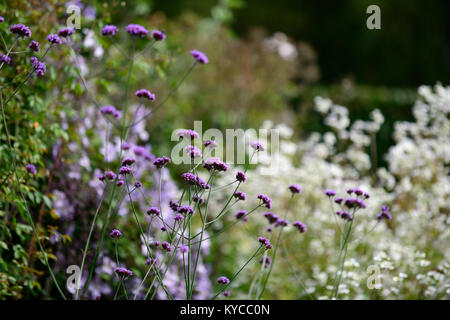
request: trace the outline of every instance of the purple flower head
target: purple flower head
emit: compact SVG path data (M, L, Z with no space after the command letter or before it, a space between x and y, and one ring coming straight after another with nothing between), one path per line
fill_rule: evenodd
M277 222L279 218L276 214L274 214L271 212L265 212L264 215L264 217L268 220L269 224L272 224Z
M189 172L185 172L187 173L182 174L182 176L186 183L193 185L197 184L197 176Z
M98 178L100 181L104 181L106 178L107 177L103 174L100 174L98 177Z
M188 246L181 244L180 246L179 244L178 250L179 248L180 252L185 253L187 253L189 249Z
M151 37L156 41L164 41L166 37L165 33L161 32L163 31L157 30L152 30L151 33Z
M286 220L281 218L279 219L275 222L275 227L282 226L280 227L284 227L288 225L290 223Z
M219 158L215 157L211 157L204 161L203 165L202 166L209 171L213 170L217 171L221 171L225 172L228 170L228 166L222 161Z
M126 28L126 30L130 35L135 36L145 37L148 33L148 30L144 27L140 25L134 24L129 24Z
M301 187L295 184L293 184L289 186L289 190L290 190L292 194L301 194L302 190Z
M140 181L136 181L134 184L135 188L138 188L142 187L142 183Z
M353 221L353 216L347 211L341 211L340 214L337 214L344 220Z
M52 34L50 34L47 38L48 41L53 44L62 44L62 42L58 35Z
M179 207L178 203L177 203L174 201L170 200L169 203L169 207L175 212L177 212Z
M146 265L149 265L153 263L155 265L159 264L158 263L158 259L156 258L147 258L145 262Z
M119 174L124 175L130 174L132 171L129 167L125 166L122 166L119 170Z
M208 147L212 149L216 148L218 146L216 142L213 140L210 140L203 142L203 144L205 148Z
M210 185L205 181L199 177L197 177L197 184L200 188L205 189L209 189L210 187Z
M1 15L0 18L0 23L4 22L4 19Z
M272 260L270 256L266 256L264 257L263 255L259 261L260 264L263 264L264 262L264 268L268 268L271 264L272 262Z
M126 151L130 149L131 147L131 145L127 142L126 141L122 143L122 149Z
M305 233L307 230L307 225L300 221L295 221L293 224L294 227L298 229L300 233Z
M178 213L174 216L174 220L179 222L183 220L184 220L184 216L182 214Z
M38 54L40 51L40 47L39 42L35 41L36 40L31 40L31 41L28 46L28 48L29 48L33 51L37 52Z
M184 205L186 206L181 206L178 208L178 212L180 213L189 214L193 214L194 212L194 210L188 205Z
M366 205L364 201L360 199L356 198L349 198L344 201L344 205L351 209L353 208L362 209L366 208Z
M265 147L260 143L256 141L252 141L251 143L250 141L250 145L254 150L259 151L264 151L265 149Z
M121 163L122 166L130 166L136 162L136 160L132 158L124 158Z
M145 212L149 215L153 215L158 216L160 215L160 211L159 209L155 207L152 207L150 208Z
M119 268L115 268L114 271L120 278L124 279L128 278L128 277L133 275L132 271L131 271L127 269L122 267L117 267Z
M368 192L364 192L363 195L363 196L365 199L369 199L370 198L370 194Z
M116 184L116 185L120 187L121 186L124 184L124 180L118 180Z
M245 182L247 178L244 172L240 171L238 171L236 175L236 180L243 183Z
M74 33L74 29L70 28L63 28L59 30L57 34L58 34L58 36L62 37L66 38L64 37L68 37L70 36Z
M169 243L165 241L161 243L161 245L164 250L168 252L171 252L172 251L172 247L171 247L170 243Z
M272 228L271 227L267 227L266 230L268 232L272 232Z
M235 214L235 218L238 219L240 219L246 217L247 213L248 212L244 210L240 210Z
M160 229L161 231L165 232L167 230L165 226L161 226Z
M223 294L225 297L229 297L231 295L230 291L224 291Z
M167 164L171 162L170 158L169 158L165 156L157 158L156 158L154 162L153 163L157 168L161 168L166 166Z
M41 77L45 74L46 70L46 66L44 62L39 62L37 58L36 57L32 57L31 56L30 61L35 70L35 72L37 76Z
M135 146L137 147L134 147L133 151L135 155L139 156L143 156L144 155L146 151L144 147L140 146Z
M118 30L118 28L116 26L112 25L105 25L101 30L101 35L104 36L114 36Z
M116 178L116 174L115 173L111 171L107 171L106 173L105 171L105 177L109 179L110 180L114 180Z
M199 134L195 131L190 129L182 129L177 132L177 136L181 139L183 139L185 137L189 137L192 138L190 139L199 138Z
M195 195L193 198L193 201L196 202L197 202L201 205L205 202L204 198L203 198L199 196Z
M200 149L192 145L189 145L185 147L185 152L192 158L200 158L202 157L202 153Z
M329 197L332 197L336 195L336 192L334 190L328 189L326 190L325 190L324 194Z
M140 98L145 98L152 101L155 101L156 97L155 98L155 94L151 93L149 90L145 89L140 89L135 92L135 96L139 97Z
M388 206L384 205L383 205L381 209L381 212L377 215L377 219L379 220L384 219L391 220L392 218L392 217L389 211L390 211L390 208Z
M27 164L25 167L28 172L34 175L35 173L36 175L37 171L36 167L32 164Z
M5 64L10 64L11 60L12 59L8 56L4 54L1 54L0 52L0 62L7 63Z
M26 26L22 24L15 24L10 27L9 30L11 33L16 34L21 37L26 38L31 36L31 32L29 28Z
M340 204L343 202L344 198L340 197L336 197L334 200L335 203Z
M110 233L109 235L111 239L112 238L118 239L122 237L124 235L117 229L113 229Z
M258 241L266 247L266 249L272 249L272 245L271 245L269 240L267 238L263 237L258 237Z
M263 194L258 194L257 197L257 199L260 199L262 204L264 204L268 209L272 209L272 199L269 197Z
M355 192L355 189L351 188L349 190L348 188L346 192L350 195Z
M104 115L112 115L113 115L113 117L116 112L117 111L115 107L111 105L108 105L104 106L100 108L100 112Z
M207 57L204 53L197 50L191 50L190 53L193 58L198 62L202 64L207 64L209 62Z
M230 281L227 277L223 276L221 276L217 279L217 283L222 284L229 284L230 282Z
M247 198L246 194L244 192L240 191L236 191L233 196L237 199L240 200L245 201Z

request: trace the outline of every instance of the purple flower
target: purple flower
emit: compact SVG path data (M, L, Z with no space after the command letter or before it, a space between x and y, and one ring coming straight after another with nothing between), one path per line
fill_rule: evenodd
M3 62L7 64L10 64L11 60L12 59L8 56L0 53L0 62Z
M360 189L354 189L354 193L359 196L363 195L364 191L363 191Z
M131 271L127 269L122 267L117 267L119 268L115 268L114 271L120 278L125 279L128 277L133 275L132 271Z
M62 44L62 42L60 38L58 38L60 37L54 34L50 34L47 38L48 41L53 44Z
M184 220L184 216L182 214L178 213L174 216L174 220L179 222L183 220Z
M284 227L288 225L290 223L286 220L281 218L279 219L275 222L275 227L282 226L280 227Z
M263 205L264 204L268 209L272 209L272 199L269 197L263 194L258 194L257 197L257 199L260 199Z
M28 48L29 48L33 51L37 52L38 54L40 51L40 47L39 42L35 41L36 40L31 40L31 41L28 46Z
M171 162L170 158L169 158L165 156L159 158L158 159L157 157L153 163L157 168L161 168L165 166L169 163Z
M160 229L161 231L165 232L167 230L165 226L161 226Z
M170 243L169 243L165 241L161 243L161 245L164 250L168 252L171 252L172 251L172 247L171 247Z
M210 140L203 142L203 144L205 148L208 147L212 149L216 148L218 146L216 142L213 140Z
M263 264L264 262L264 268L268 268L271 264L272 262L272 260L270 256L266 256L264 257L263 255L259 261L260 264Z
M301 187L295 184L293 184L289 186L289 190L290 190L292 194L301 194L302 190Z
M1 15L0 18L0 23L4 22L4 19Z
M388 206L384 205L383 205L381 209L381 211L377 216L376 218L379 220L383 219L391 220L392 218L392 217L389 211L390 211L390 208Z
M100 108L100 112L104 115L112 115L114 116L117 111L115 107L111 105L107 105Z
M15 24L10 27L9 30L11 33L16 34L19 36L21 36L24 38L30 37L31 36L31 32L29 28L26 26L22 24Z
M127 142L126 141L122 143L122 149L126 151L130 149L131 147L131 145Z
M68 37L70 36L74 33L74 29L70 28L63 28L59 30L57 34L58 34L58 36L62 37L66 38L64 37Z
M107 177L103 174L100 174L98 177L98 178L100 181L104 181L106 178Z
M340 204L341 204L344 199L345 198L340 197L336 197L334 200L335 203Z
M247 214L247 211L243 210L239 210L235 215L235 218L238 219L245 218Z
M149 215L153 215L158 216L160 215L160 211L159 209L155 207L152 207L150 208L145 212Z
M119 169L119 174L124 175L130 174L133 171L128 167L124 166Z
M144 27L140 25L134 24L129 24L126 28L126 30L130 35L135 36L145 37L148 33L148 30Z
M227 277L223 276L221 276L217 279L217 283L222 284L229 284L230 282L230 281Z
M120 187L125 183L124 180L118 180L116 184L116 185Z
M166 36L162 31L158 30L152 30L151 35L152 38L156 41L161 41L165 40Z
M274 214L271 212L265 212L264 215L264 217L268 220L269 224L272 224L277 222L279 218L276 214Z
M105 25L101 30L101 35L104 36L114 36L118 30L118 28L116 26L112 25Z
M197 50L191 50L190 53L193 58L198 62L202 64L206 64L208 63L208 59L206 55L204 53Z
M349 208L355 208L359 209L364 208L362 209L366 208L366 205L364 201L360 199L356 198L349 198L344 201L344 205L348 207Z
M258 237L258 241L266 247L266 249L272 249L272 245L271 245L269 240L267 238L263 237Z
M28 172L34 175L35 173L36 175L37 171L36 167L32 164L27 164L25 167Z
M136 153L134 154L138 156L142 156L144 155L146 151L144 147L140 146L136 146L133 150L133 152Z
M324 194L329 197L332 197L336 195L336 192L334 190L328 189L326 190L325 190Z
M250 141L250 145L254 150L259 151L264 151L265 149L265 147L260 143L256 141L252 141L251 143Z
M135 96L139 97L140 98L145 98L152 101L155 101L155 94L151 93L149 90L145 89L140 89L135 92Z
M179 245L178 250L179 248L180 252L185 253L187 253L189 249L188 246L182 245L183 244Z
M347 211L337 211L336 214L340 216L343 220L353 221L353 216Z
M204 198L203 198L199 196L195 195L194 197L193 195L193 201L196 202L197 202L201 205L205 202Z
M124 235L117 229L113 229L110 233L110 235L109 233L110 238L114 238L118 239L122 237Z
M232 294L228 291L224 291L223 294L225 297L228 297Z
M200 158L202 157L202 153L200 149L192 145L189 145L185 147L185 150L191 158Z
M195 131L190 129L182 129L177 132L177 137L178 135L180 139L183 139L185 137L190 137L191 139L198 138L199 138L199 134Z
M142 183L140 181L136 181L134 184L135 188L138 188L142 187Z
M116 174L115 173L111 171L107 171L106 173L105 171L105 177L109 179L110 180L114 180L116 178Z
M247 178L244 172L240 171L238 171L236 175L236 180L242 183L244 183L245 182Z
M365 199L369 199L370 198L370 194L368 192L364 192L363 195L363 196Z
M245 201L247 198L246 194L244 192L240 191L236 191L233 196L239 200Z
M303 233L307 231L307 225L300 221L295 221L293 224L294 227L298 229L300 233Z
M169 202L169 207L175 212L177 212L179 207L178 203L175 202L171 200Z
M204 161L203 165L202 166L209 171L213 170L226 172L228 170L228 166L218 158L216 157L211 157Z
M132 158L124 158L122 161L121 165L124 166L130 166L136 162L136 160Z
M185 206L181 206L178 208L178 212L180 213L184 213L193 214L194 212L194 210L188 205L183 205Z
M156 258L147 258L145 262L146 265L149 265L153 263L155 265L159 264L158 263L158 259Z
M31 56L30 61L35 70L36 75L41 77L45 74L46 70L46 66L44 62L39 62L37 58L36 57L32 57Z
M182 174L182 176L185 181L186 182L191 185L193 185L197 184L197 176L189 172Z

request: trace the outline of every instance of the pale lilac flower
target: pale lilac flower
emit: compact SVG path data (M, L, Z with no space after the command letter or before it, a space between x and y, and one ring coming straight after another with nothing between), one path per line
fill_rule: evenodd
M0 53L0 62L3 62L7 64L10 64L11 60L12 59L8 56Z
M202 153L200 149L195 146L191 145L189 145L185 147L185 152L192 158L200 158L202 157Z
M25 167L28 172L34 175L35 173L36 175L37 171L36 167L32 164L27 164Z
M256 141L252 141L251 143L250 141L250 145L254 150L259 151L264 151L265 149L265 147L260 143Z
M178 135L180 139L183 139L185 137L190 137L191 139L198 138L199 138L199 134L195 131L190 129L182 129L177 132L177 137Z
M221 276L217 279L217 283L222 284L229 284L230 282L230 281L227 277L223 276Z
M216 142L213 140L210 140L203 142L203 144L205 148L208 147L212 149L216 148L218 146Z
M182 244L180 246L179 244L178 250L179 248L180 252L185 253L187 253L189 249L188 246L186 246Z
M126 28L126 30L130 35L135 36L145 37L148 33L148 30L144 27L140 25L136 24L129 24Z
M115 173L111 171L107 171L106 173L105 171L105 177L109 179L110 180L114 180L116 178L116 174Z
M114 271L120 278L124 279L128 278L128 277L133 275L133 272L127 269L122 267L117 267L119 268L115 268Z
M118 30L118 28L116 26L112 25L105 25L101 30L101 35L104 36L114 36Z
M140 89L135 92L135 96L139 97L140 98L145 98L152 101L155 101L156 97L155 98L155 94L151 93L149 90L145 89Z

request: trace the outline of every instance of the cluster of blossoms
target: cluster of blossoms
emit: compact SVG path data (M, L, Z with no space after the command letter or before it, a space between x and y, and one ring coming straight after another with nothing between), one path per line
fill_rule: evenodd
M133 272L123 267L118 267L114 269L114 271L121 279L125 279L133 275Z
M170 158L164 156L162 157L156 158L154 162L153 163L156 167L160 169L164 167L171 162Z
M44 75L46 71L46 65L44 62L38 61L39 60L35 57L31 57L30 60L31 63L35 70L36 75L40 77L44 76Z
M9 29L10 32L24 38L31 37L31 33L30 29L26 26L22 24L14 24L16 25L12 25Z
M272 209L272 199L269 197L263 194L258 194L256 198L260 200L260 204L265 206L266 208L271 209Z
M118 229L114 229L110 232L109 236L114 239L118 239L122 237L123 235Z
M227 277L223 276L221 276L217 279L217 283L221 284L225 284L226 285L230 283L230 281Z
M122 116L121 111L117 110L114 106L110 105L106 105L106 106L101 107L100 112L104 115L111 115L115 118L118 119Z
M204 189L209 189L210 187L210 185L205 181L193 173L188 172L183 174L182 175L182 176L185 182L190 185L196 185L201 188Z
M390 208L387 206L382 204L381 211L377 216L378 221L379 220L383 219L392 220L392 217L389 211L390 211Z
M215 157L211 157L204 161L203 165L202 166L209 171L224 172L225 172L228 170L228 166L222 161L219 158Z
M135 92L135 96L141 98L145 98L152 101L155 101L156 98L155 94L151 93L149 90L145 89L140 89Z
M266 249L271 249L273 248L270 242L267 238L263 237L258 237L258 242L259 242L263 245L264 245Z

